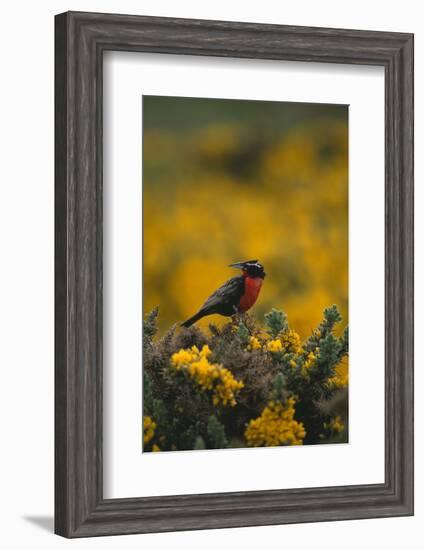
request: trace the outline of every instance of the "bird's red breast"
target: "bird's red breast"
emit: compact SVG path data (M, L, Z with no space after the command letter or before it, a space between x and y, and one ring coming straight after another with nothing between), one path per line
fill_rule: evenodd
M257 299L263 282L263 278L259 277L252 278L246 275L245 276L245 290L243 295L240 300L239 306L239 310L243 313L247 311L253 306Z

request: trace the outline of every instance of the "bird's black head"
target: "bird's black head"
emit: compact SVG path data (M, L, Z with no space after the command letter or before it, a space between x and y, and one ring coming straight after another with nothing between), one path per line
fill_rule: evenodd
M242 269L243 273L251 277L256 277L265 278L266 274L263 265L257 260L251 260L232 264L228 267L233 267L237 268Z

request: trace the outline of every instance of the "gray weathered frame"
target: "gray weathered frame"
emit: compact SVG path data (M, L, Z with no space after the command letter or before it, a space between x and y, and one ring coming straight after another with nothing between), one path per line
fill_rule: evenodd
M413 515L413 34L316 28L69 12L55 16L55 131L55 244L56 322L55 343L55 532L66 537L74 537L275 524ZM113 50L373 65L383 66L385 70L385 308L385 483L368 485L104 500L102 494L102 55L105 50Z

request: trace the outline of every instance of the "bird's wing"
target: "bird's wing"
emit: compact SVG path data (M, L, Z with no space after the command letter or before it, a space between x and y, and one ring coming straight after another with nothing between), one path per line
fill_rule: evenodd
M244 277L241 275L232 278L227 281L212 294L205 302L201 308L201 311L207 310L211 310L215 307L227 303L233 303L238 305L240 299L244 292Z

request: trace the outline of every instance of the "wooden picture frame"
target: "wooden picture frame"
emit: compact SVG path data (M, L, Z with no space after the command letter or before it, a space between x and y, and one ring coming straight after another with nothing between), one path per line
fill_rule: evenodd
M66 537L77 537L367 518L413 515L413 34L347 30L118 15L68 12L57 16L55 22L55 159L55 393L55 532ZM102 57L105 50L147 52L384 66L385 75L385 482L381 484L119 499L104 499L102 486Z

